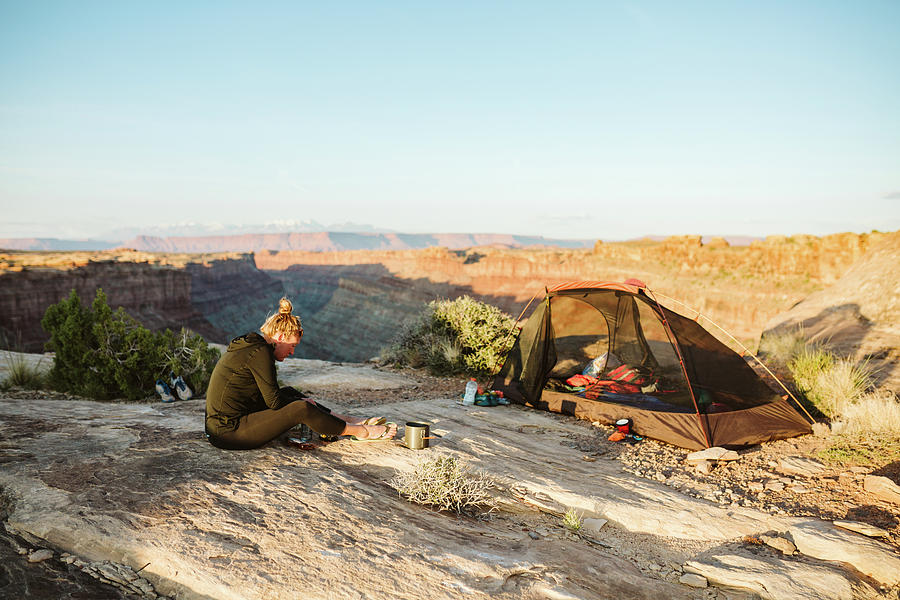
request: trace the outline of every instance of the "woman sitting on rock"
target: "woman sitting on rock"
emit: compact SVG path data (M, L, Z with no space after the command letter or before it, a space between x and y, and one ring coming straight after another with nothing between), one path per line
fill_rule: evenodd
M263 445L302 422L323 435L350 435L359 440L390 440L397 434L396 424L381 425L384 419L368 419L362 420L335 414L325 407L305 399L301 393L290 387L277 387L275 361L280 362L292 354L303 333L300 319L292 314L292 303L285 298L281 298L278 313L269 317L259 329L262 334L250 333L232 340L215 367L207 391L205 429L210 442L215 446L226 449L252 449Z

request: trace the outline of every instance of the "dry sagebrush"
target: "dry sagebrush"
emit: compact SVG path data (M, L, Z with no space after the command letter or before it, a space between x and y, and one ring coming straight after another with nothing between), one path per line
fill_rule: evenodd
M401 496L412 502L432 506L440 510L452 511L459 514L476 509L492 510L496 505L496 501L488 491L495 485L484 473L474 473L465 467L455 457L443 456L421 461L412 472L401 473L390 482L398 491Z

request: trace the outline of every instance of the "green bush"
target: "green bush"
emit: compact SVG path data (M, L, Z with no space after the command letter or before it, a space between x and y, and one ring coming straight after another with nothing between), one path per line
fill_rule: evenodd
M454 300L431 301L422 312L405 325L391 346L384 354L385 359L398 364L416 367L426 366L432 373L442 375L465 374L475 376L489 376L498 370L514 340L509 334L514 320L495 307L478 301L468 296L463 296Z
M184 329L179 335L167 330L155 333L148 330L121 308L114 311L109 307L104 292L99 288L91 308L84 307L74 289L68 298L48 308L41 323L50 336L47 349L55 352L54 363L48 375L50 385L59 390L102 400L123 397L130 400L138 400L153 395L155 382L159 377L167 381L170 372L183 376L198 396L203 393L218 356L218 350L209 347L200 336L188 334Z

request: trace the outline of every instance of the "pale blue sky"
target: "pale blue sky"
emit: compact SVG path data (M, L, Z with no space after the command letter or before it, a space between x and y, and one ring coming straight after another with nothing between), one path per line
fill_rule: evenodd
M311 219L326 225L349 221L406 232L500 232L576 238L619 239L646 234L779 234L900 229L900 1L688 2L170 2L0 2L0 237L89 237L122 226L159 226L183 222L245 224Z

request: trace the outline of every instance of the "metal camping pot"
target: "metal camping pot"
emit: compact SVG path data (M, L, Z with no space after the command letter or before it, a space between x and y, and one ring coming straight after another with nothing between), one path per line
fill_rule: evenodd
M427 448L429 445L429 430L430 426L428 423L414 422L407 422L405 427L404 438L404 443L408 448L416 450Z

